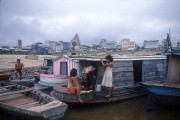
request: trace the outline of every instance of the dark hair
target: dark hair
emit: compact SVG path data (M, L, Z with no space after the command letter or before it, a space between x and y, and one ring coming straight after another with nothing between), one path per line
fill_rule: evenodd
M113 57L111 55L108 55L105 57L107 61L108 60L111 62L113 62Z
M17 59L17 61L20 61L20 59Z
M70 72L70 77L74 77L77 76L77 70L74 68L72 68Z

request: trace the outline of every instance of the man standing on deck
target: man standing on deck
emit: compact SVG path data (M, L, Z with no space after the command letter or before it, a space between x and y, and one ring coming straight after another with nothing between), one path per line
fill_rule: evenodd
M17 61L15 65L15 74L16 78L17 78L20 80L22 79L22 70L24 67L23 63L20 62L20 59L17 59ZM18 77L18 73L19 75L19 79Z

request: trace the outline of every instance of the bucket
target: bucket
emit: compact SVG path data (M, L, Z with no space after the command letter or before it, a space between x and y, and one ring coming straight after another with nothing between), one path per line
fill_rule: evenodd
M101 84L97 84L95 87L95 90L99 92L102 90L102 85Z

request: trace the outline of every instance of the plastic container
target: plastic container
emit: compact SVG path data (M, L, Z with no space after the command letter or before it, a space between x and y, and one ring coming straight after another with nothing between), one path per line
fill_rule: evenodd
M95 90L99 92L102 91L102 85L101 84L98 84L95 86Z

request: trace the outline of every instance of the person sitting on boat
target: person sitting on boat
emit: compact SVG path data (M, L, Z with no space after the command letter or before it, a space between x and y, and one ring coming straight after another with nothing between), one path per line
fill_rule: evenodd
M88 84L88 86L91 90L93 87L93 72L95 71L95 67L94 67L91 65L87 66L86 66L82 72L82 73L86 75L86 77Z
M77 71L74 67L72 70L71 68L70 75L70 79L68 81L68 87L67 91L68 93L77 94L78 100L79 102L83 102L80 97L80 95L81 89L85 88L78 83L76 78L77 74Z
M84 87L85 86L83 86L78 83L76 78L77 74L77 70L74 68L72 68L70 72L70 79L68 80L68 84L67 88L68 86L67 92L71 94L77 94L78 100L79 102L83 102L84 101L80 98L80 94L83 93L89 93L93 91L91 90L87 91L83 91Z
M101 62L104 67L106 67L106 68L103 78L102 82L102 86L104 86L108 88L108 94L104 97L111 97L112 96L113 82L113 77L112 72L113 62L112 64L113 60L113 57L110 55L108 55L104 58L106 58L106 62L105 63L102 59Z
M22 71L24 67L24 64L20 62L20 59L17 59L17 61L15 65L15 75L17 79L21 80L22 79ZM18 76L20 76L18 77ZM19 75L18 75L19 74Z

